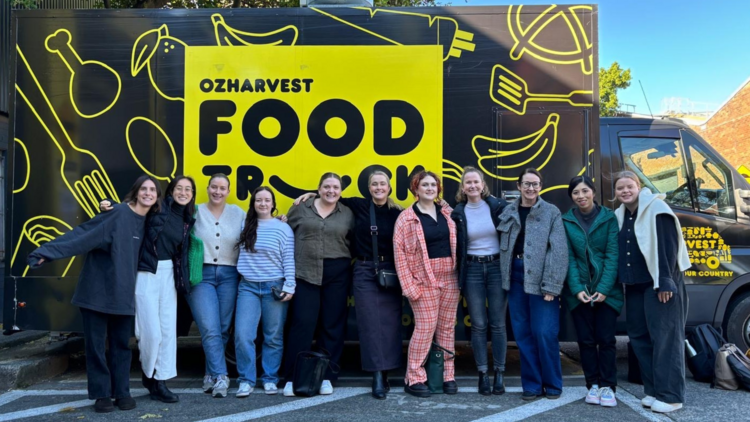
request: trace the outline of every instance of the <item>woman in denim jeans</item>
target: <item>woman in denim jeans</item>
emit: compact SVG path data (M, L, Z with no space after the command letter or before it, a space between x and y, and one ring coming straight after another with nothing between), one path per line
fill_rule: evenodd
M255 340L260 319L262 320L264 339L262 349L263 387L266 394L277 394L278 373L283 353L283 330L286 317L288 304L295 292L294 234L290 226L274 217L277 212L274 193L267 186L261 186L254 191L250 199L250 206L243 226L238 245L240 252L238 263L238 270L242 277L237 298L235 325L235 339L239 377L239 388L236 394L238 398L249 396L256 383L256 353Z
M502 395L505 391L503 380L507 346L506 321L507 297L502 285L499 256L500 249L499 234L496 229L499 215L508 203L504 200L491 196L482 174L479 170L473 167L464 167L460 189L456 196L458 204L450 216L456 222L457 234L457 258L460 288L467 301L471 324L471 339L474 356L479 374L478 391L481 395ZM488 372L487 336L488 320L491 332L494 373L494 386L490 387Z
M237 269L239 250L236 246L239 241L241 228L246 213L238 206L226 204L230 183L225 174L214 174L209 181L208 192L209 202L197 206L195 232L196 236L201 239L204 245L203 280L191 289L189 303L200 332L206 360L206 369L203 385L204 392L213 393L213 397L226 397L229 383L225 355L225 348L229 338L229 330L233 317L237 295L239 276Z

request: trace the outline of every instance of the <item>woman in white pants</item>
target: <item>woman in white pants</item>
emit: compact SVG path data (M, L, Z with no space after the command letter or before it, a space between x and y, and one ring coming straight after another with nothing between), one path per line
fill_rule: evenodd
M160 211L149 215L139 259L135 293L135 332L140 352L143 385L148 389L152 399L168 403L178 402L179 398L167 388L165 381L176 376L177 337L176 332L177 306L177 294L189 294L190 286L187 262L189 234L195 222L194 214L195 210L195 183L192 178L179 175L167 187ZM102 208L107 210L108 204L102 203Z

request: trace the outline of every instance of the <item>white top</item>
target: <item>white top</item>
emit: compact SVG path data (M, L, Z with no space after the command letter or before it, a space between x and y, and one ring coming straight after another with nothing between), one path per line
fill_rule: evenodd
M296 285L295 278L294 243L294 233L289 225L274 218L258 220L257 237L254 246L255 252L247 251L243 246L239 252L238 271L247 282L266 282L285 279L283 291L294 294Z
M493 223L490 208L486 201L482 200L476 203L467 202L464 209L466 217L467 223L468 247L467 254L472 255L484 256L497 254L501 251L498 237L498 233Z
M203 241L204 247L204 264L237 266L239 251L235 247L239 240L242 225L246 214L238 205L226 204L223 212L219 219L215 218L205 203L197 206L197 213L195 227L195 235Z

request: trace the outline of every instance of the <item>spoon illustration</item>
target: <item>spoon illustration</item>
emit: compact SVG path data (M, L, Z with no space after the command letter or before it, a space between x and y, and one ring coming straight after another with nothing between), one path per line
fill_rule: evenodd
M113 107L120 95L122 86L120 76L109 66L101 62L93 60L82 60L72 45L72 36L67 29L59 29L54 33L46 38L45 43L46 49L51 53L57 53L71 73L69 89L71 103L77 114L85 118L94 118L104 113Z

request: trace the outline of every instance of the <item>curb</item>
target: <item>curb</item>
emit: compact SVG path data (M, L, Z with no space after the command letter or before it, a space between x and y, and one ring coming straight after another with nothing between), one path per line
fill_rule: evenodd
M25 351L21 351L18 356L0 362L0 390L5 391L11 389L24 388L34 384L64 373L68 369L70 361L69 356L84 349L84 343L83 338L76 337L62 341L47 344L42 343Z

